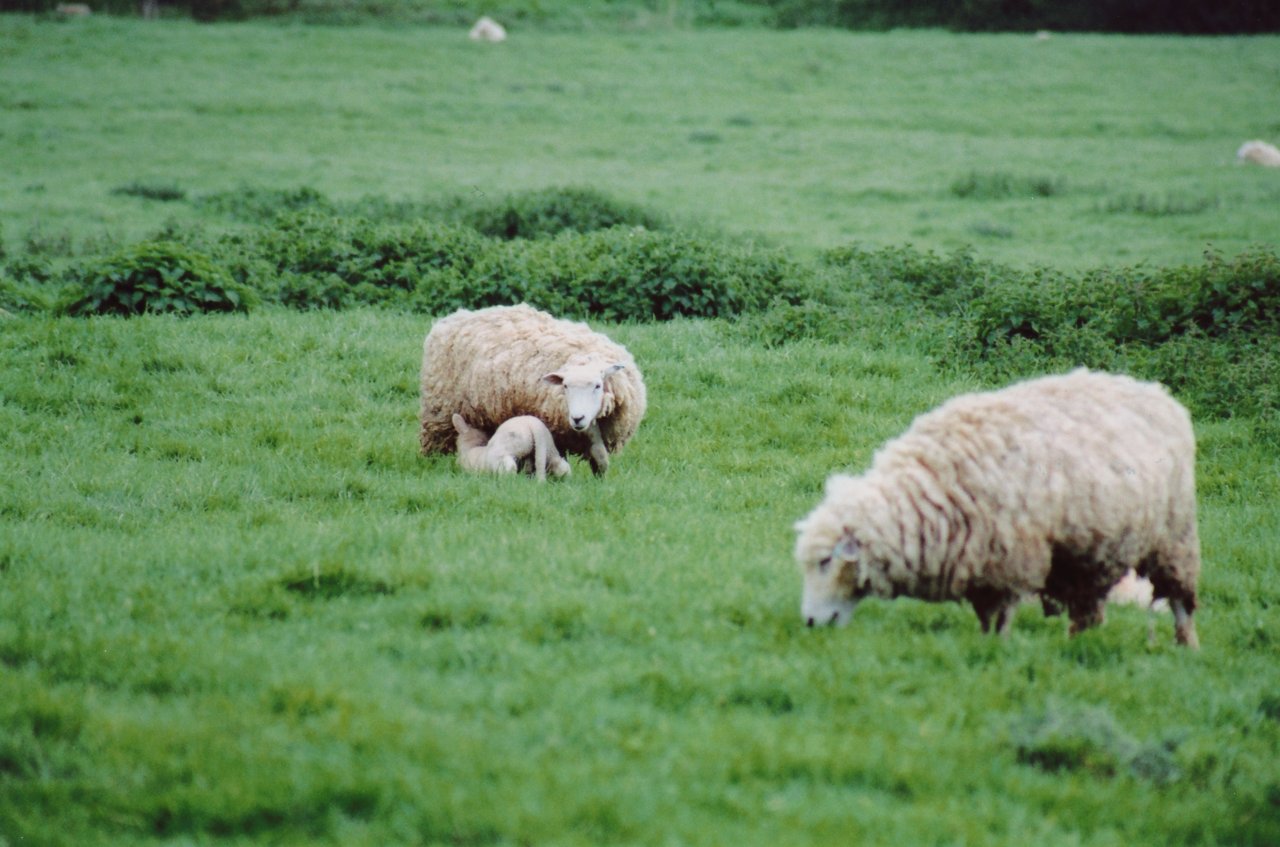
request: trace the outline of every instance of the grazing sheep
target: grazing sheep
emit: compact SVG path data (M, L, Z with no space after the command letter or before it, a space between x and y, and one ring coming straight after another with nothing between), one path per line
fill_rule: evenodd
M478 19L469 32L469 38L474 41L480 41L494 43L499 43L506 40L507 34L504 27L488 16L483 16Z
M597 475L607 472L610 454L618 452L637 431L646 409L646 389L640 372L627 350L584 324L558 319L524 304L460 311L436 321L425 339L421 380L420 444L422 455L455 450L452 414L461 414L470 425L491 431L513 416L533 415L547 424L561 453L586 457Z
M1254 140L1243 143L1237 153L1237 160L1242 163L1252 163L1269 167L1280 167L1280 149L1269 143L1258 140Z
M82 3L60 3L55 6L55 13L61 17L66 18L87 17L92 15L92 9L88 4Z
M933 601L966 600L974 606L984 631L1006 632L1014 605L1029 593L1067 609L1073 634L1102 622L1105 597L1130 568L1151 581L1155 598L1167 598L1174 613L1177 642L1198 646L1193 620L1200 563L1194 484L1195 442L1188 413L1160 385L1081 369L1069 374L1031 380L997 391L959 396L915 420L906 433L883 446L862 476L833 475L827 483L825 500L797 525L796 557L804 573L803 615L809 624L846 623L861 598L908 596Z
M532 472L539 481L545 481L548 469L558 478L571 474L571 467L557 451L550 431L542 421L532 416L520 416L507 420L489 437L484 431L468 425L461 415L453 414L452 421L457 433L457 447L460 465L467 470L500 473Z

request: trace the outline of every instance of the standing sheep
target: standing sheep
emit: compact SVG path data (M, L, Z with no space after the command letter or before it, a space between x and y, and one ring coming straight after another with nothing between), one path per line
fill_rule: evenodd
M833 475L827 483L825 500L797 525L796 557L804 573L802 613L809 625L846 623L861 598L908 596L932 601L969 600L985 630L1006 631L1018 599L1030 593L1067 608L1073 634L1102 622L1105 596L1130 568L1151 581L1155 598L1167 597L1174 614L1177 643L1198 646L1193 620L1200 563L1194 484L1194 438L1188 413L1159 385L1081 369L1069 374L1030 380L999 391L959 396L916 419L906 433L883 446L862 476Z
M548 469L557 477L568 476L572 469L557 451L550 431L542 421L532 416L520 416L507 420L489 437L484 431L468 425L461 415L454 414L451 419L457 432L457 447L460 465L466 470L500 473L516 473L522 470L533 473L539 481L545 481Z
M460 311L436 321L425 339L421 380L420 447L423 455L455 449L452 414L461 414L470 425L491 431L513 416L532 415L546 422L561 452L586 457L597 475L606 473L610 454L618 452L637 431L646 409L646 390L640 371L626 349L581 323L558 319L524 304Z

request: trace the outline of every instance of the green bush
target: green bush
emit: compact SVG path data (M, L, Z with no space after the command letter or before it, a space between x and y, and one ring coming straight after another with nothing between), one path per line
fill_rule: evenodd
M189 314L199 312L247 311L255 298L249 288L238 283L208 256L173 241L150 241L133 246L105 259L84 264L69 271L72 292L60 310L71 315L109 314L114 315L132 315L150 312Z
M779 253L692 235L621 227L584 233L568 231L551 238L509 241L486 237L471 228L435 223L390 224L306 212L278 219L271 229L223 241L235 278L253 282L270 297L294 308L342 308L359 304L379 304L435 313L522 301L563 314L618 320L665 320L680 316L718 317L765 309L776 299L796 303L816 294L811 274Z
M423 223L408 225L375 224L362 219L348 220L314 212L304 212L278 218L274 226L250 239L235 241L241 268L255 260L275 278L275 298L293 308L341 308L357 304L388 304L407 301L425 280L433 280L441 270L456 268L463 276L490 246L488 241L472 230L454 226Z
M1159 269L1135 268L1105 269L1074 275L1042 269L1021 270L980 261L965 251L943 257L903 247L871 252L850 248L828 252L825 261L868 298L922 313L933 325L925 340L937 358L953 367L974 370L996 382L1079 366L1126 372L1165 383L1192 407L1193 413L1215 417L1254 416L1268 427L1280 418L1280 288L1280 258L1265 248L1228 259L1211 252L1203 264Z
M489 281L516 280L518 288L567 313L613 320L667 320L677 317L725 317L765 309L776 298L799 303L807 294L803 271L778 253L692 235L621 227L582 235L569 232L555 239L505 247L499 254L500 273L488 276ZM540 288L546 298L536 297Z
M477 190L463 195L423 201L391 200L380 197L367 197L344 203L334 202L315 189L305 186L292 189L264 189L245 185L235 189L201 196L195 203L203 209L249 223L272 223L280 216L290 217L300 212L359 219L379 223L416 223L426 220L471 228L486 236L505 240L543 238L569 231L584 233L620 226L637 226L655 230L669 228L665 218L639 205L620 201L600 191L586 188L550 188L514 193L495 199Z
M50 307L57 284L57 274L47 259L34 256L13 257L0 270L0 312L16 313L47 311Z
M196 200L197 206L238 220L255 223L268 223L279 215L308 210L334 213L334 206L319 191L305 186L293 189L267 189L250 186L241 186L235 189L204 195Z
M481 196L470 198L462 205L459 221L488 236L505 239L527 239L553 236L565 231L584 233L621 226L661 229L665 224L661 218L639 206L616 200L601 192L585 188L552 188L513 194L495 202Z

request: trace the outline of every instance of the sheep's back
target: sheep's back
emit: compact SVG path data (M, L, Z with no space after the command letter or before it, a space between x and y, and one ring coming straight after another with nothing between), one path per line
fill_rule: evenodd
M914 497L941 504L977 543L963 552L972 573L1018 560L1018 550L1046 543L1062 545L1086 557L1117 562L1137 556L1160 537L1195 537L1194 440L1189 415L1162 387L1120 376L1082 371L1030 381L993 392L963 395L918 418L904 434L880 450L873 463L873 474L891 497L904 501ZM927 570L954 566L955 562L916 563Z

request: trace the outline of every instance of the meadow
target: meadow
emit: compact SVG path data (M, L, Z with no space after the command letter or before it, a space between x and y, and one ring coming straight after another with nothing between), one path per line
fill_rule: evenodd
M938 341L968 318L933 317L916 301L876 301L891 277L940 279L968 262L890 255L847 274L837 247L971 249L984 275L1140 263L1154 290L1211 244L1228 255L1276 245L1277 175L1234 165L1239 140L1280 131L1253 121L1277 91L1278 39L960 36L931 32L724 31L528 32L496 51L465 43L453 29L52 21L0 16L0 194L7 275L46 265L55 276L158 233L239 262L222 247L297 231L214 202L306 187L330 200L316 244L355 242L330 219L404 202L439 211L553 185L588 185L655 212L653 241L716 267L790 269L812 289L710 318L593 320L633 352L649 384L650 415L603 479L579 462L563 482L473 476L416 451L417 380L422 338L433 316L407 301L283 301L271 287L247 313L78 317L15 306L0 322L0 844L808 845L1266 845L1280 842L1280 510L1280 448L1265 418L1188 383L1197 422L1203 571L1199 654L1173 647L1169 617L1115 607L1104 626L1069 640L1065 622L1024 607L1008 640L983 637L969 608L904 600L864 603L847 629L817 632L801 626L791 524L815 505L830 471L862 469L877 446L949 395L992 385L1003 372ZM619 231L494 242L448 229L448 238L492 253L494 267L545 267L599 245L623 249ZM1234 272L1257 290L1231 302L1232 350L1274 351L1274 260ZM1021 369L1069 365L1071 350L1044 357L1020 335L1007 344Z
M1280 136L1280 122L1259 105L1275 101L1280 55L1277 37L1198 39L1061 35L1040 43L1026 35L959 35L933 31L866 34L830 31L521 32L496 49L470 43L454 28L338 28L261 24L205 27L180 20L149 27L126 19L55 23L7 15L0 19L0 121L5 167L0 174L0 227L6 240L137 238L168 222L206 219L189 201L164 202L115 191L137 185L177 189L191 200L244 185L277 190L308 186L336 199L489 196L551 185L585 185L710 226L799 248L912 245L945 253L970 244L987 258L1016 264L1079 268L1138 262L1194 262L1209 245L1232 255L1256 243L1273 244L1280 224L1280 189L1273 175L1235 165L1235 151L1244 140Z

